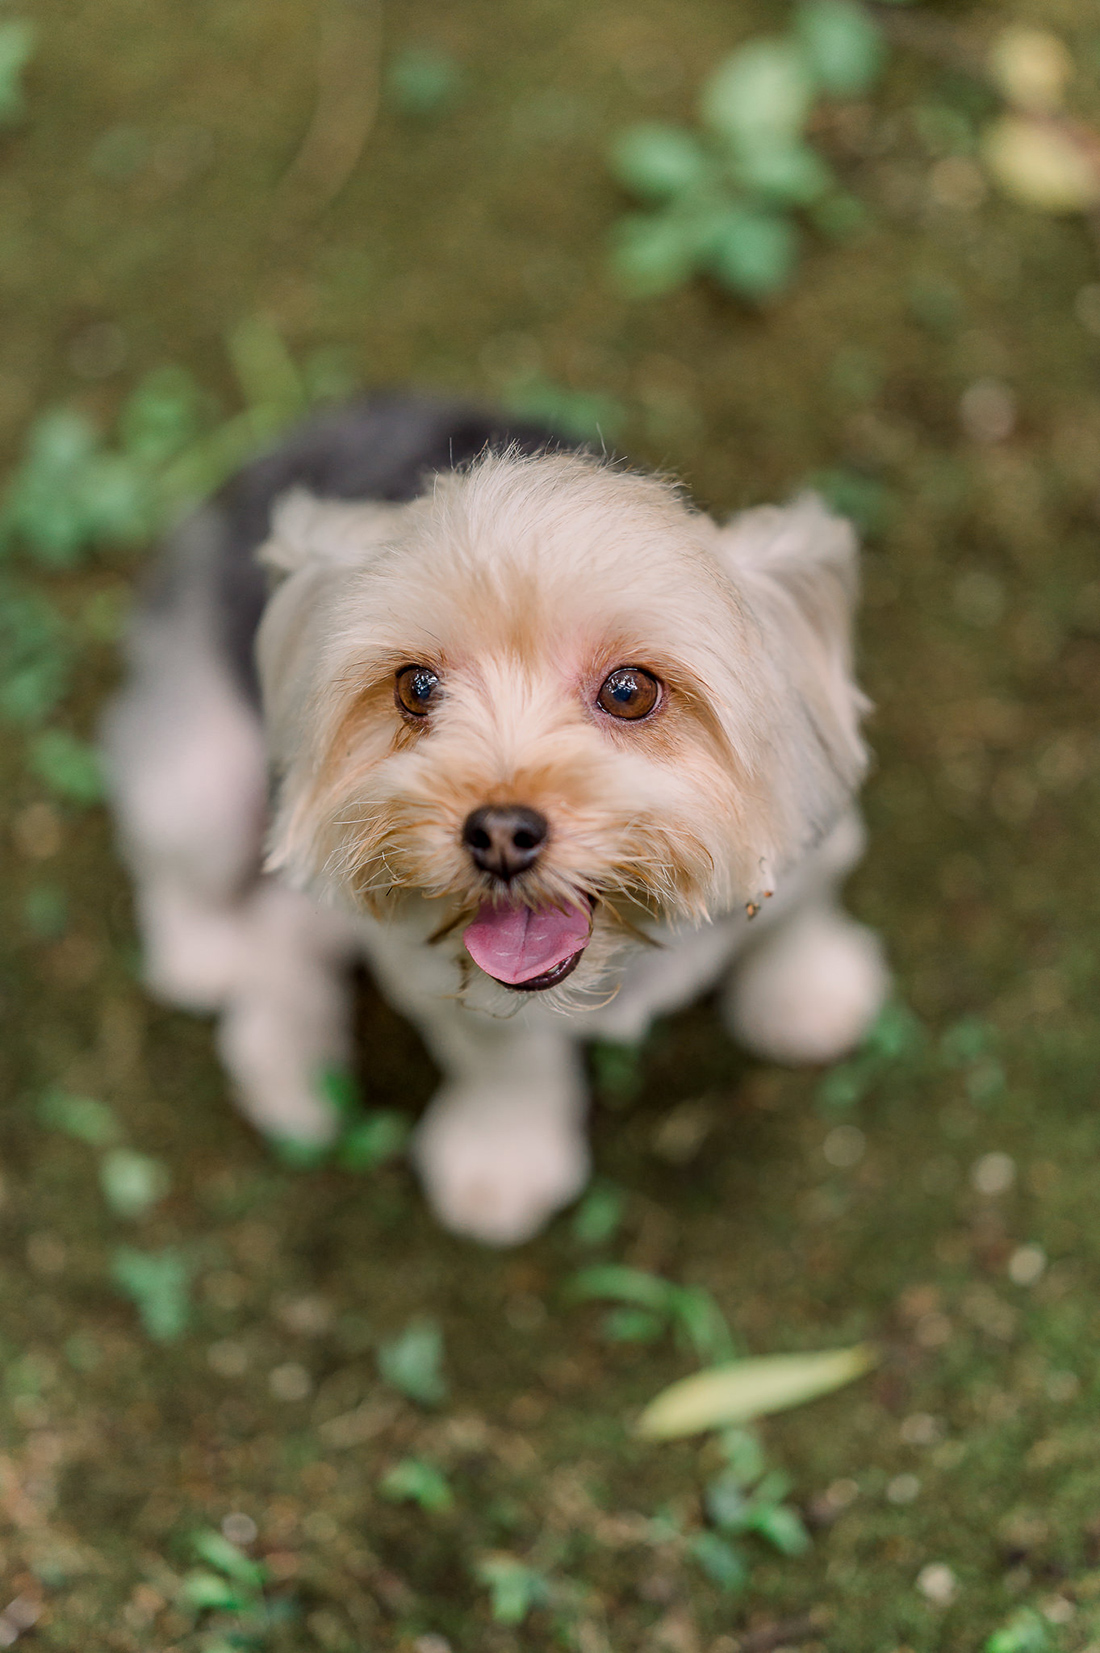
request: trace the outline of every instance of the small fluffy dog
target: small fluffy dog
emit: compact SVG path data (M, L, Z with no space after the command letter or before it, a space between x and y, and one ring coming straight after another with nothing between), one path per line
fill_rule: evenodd
M522 1241L582 1189L588 1172L580 1041L639 1039L652 1019L718 983L729 1030L755 1053L783 1062L829 1062L857 1043L879 1009L889 981L877 938L842 912L837 889L862 852L862 831L853 800L867 762L850 654L857 553L852 529L811 496L715 524L666 482L555 444L541 429L503 427L467 410L399 396L372 399L316 421L279 452L252 465L175 533L130 639L131 678L109 713L105 743L124 852L135 876L149 987L174 1004L219 1013L219 1048L247 1115L268 1134L323 1142L336 1128L318 1077L348 1057L347 965L365 955L384 995L417 1026L445 1078L415 1137L415 1159L435 1210L450 1228L498 1245Z

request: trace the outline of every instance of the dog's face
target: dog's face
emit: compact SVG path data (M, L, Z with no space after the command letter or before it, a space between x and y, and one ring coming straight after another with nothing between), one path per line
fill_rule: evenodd
M259 644L265 703L282 784L271 857L298 882L327 887L379 914L409 894L440 900L439 931L465 937L465 959L505 986L532 992L596 987L639 911L694 920L756 899L838 814L863 763L847 654L851 546L843 528L810 501L785 513L755 513L725 535L663 484L580 458L552 456L539 459L488 458L407 507L338 506L293 497L279 516L267 560L292 572L270 602Z

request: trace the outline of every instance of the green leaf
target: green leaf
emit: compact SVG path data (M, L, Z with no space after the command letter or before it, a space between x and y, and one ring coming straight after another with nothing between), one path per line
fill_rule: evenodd
M689 1553L712 1582L725 1592L731 1593L742 1589L748 1581L748 1566L741 1552L717 1534L703 1531L692 1538L688 1547Z
M39 1119L47 1127L60 1130L94 1148L111 1148L122 1140L122 1129L112 1109L106 1104L95 1099L66 1092L58 1088L49 1088L42 1097L37 1110Z
M624 187L645 200L661 202L697 187L712 168L698 140L683 128L653 123L634 127L620 134L613 145L610 158L613 174Z
M51 884L36 884L27 891L23 906L24 920L28 930L38 939L47 941L59 939L69 926L69 903L64 890L59 886Z
M157 514L149 479L139 466L127 456L113 453L103 453L92 458L85 467L79 481L77 503L87 537L94 543L133 543L152 535L157 525Z
M639 1094L645 1082L644 1059L644 1047L639 1043L622 1043L607 1041L594 1041L589 1048L591 1064L595 1081L600 1090L615 1101L629 1101Z
M873 1086L881 1071L879 1064L865 1057L857 1057L836 1066L825 1075L817 1087L815 1097L819 1110L825 1113L845 1112L858 1104Z
M450 1509L454 1501L453 1494L445 1477L438 1468L424 1460L410 1457L402 1460L383 1477L379 1484L379 1490L385 1498L400 1502L412 1502L431 1513Z
M794 27L814 79L824 94L840 98L858 98L866 96L878 81L886 60L886 48L881 32L864 6L853 0L801 0L795 11Z
M571 1299L579 1301L609 1299L641 1307L665 1316L672 1310L674 1295L678 1289L672 1283L656 1276L621 1264L594 1264L577 1272L567 1286L567 1294Z
M617 1233L622 1223L625 1212L626 1197L622 1190L609 1183L597 1182L591 1186L577 1207L572 1220L572 1234L581 1245L598 1246L608 1243Z
M228 1580L212 1572L197 1569L185 1575L178 1593L180 1604L195 1612L214 1611L238 1611L251 1606L251 1596L244 1594Z
M330 1064L323 1069L320 1077L319 1086L322 1096L343 1119L353 1122L362 1115L362 1098L360 1088L354 1074L350 1068L337 1064Z
M282 1136L265 1133L265 1139L271 1151L280 1164L291 1171L304 1172L316 1170L328 1160L332 1147L331 1142Z
M230 1579L254 1592L261 1591L267 1577L267 1567L248 1556L236 1545L215 1529L204 1529L192 1535L192 1546L199 1558Z
M609 1312L604 1318L602 1325L602 1333L607 1340L613 1342L638 1342L645 1343L656 1341L666 1330L666 1322L663 1317L643 1308L620 1307Z
M595 392L573 391L536 375L514 383L504 396L505 410L517 416L540 421L561 435L574 441L599 443L612 439L625 422L626 410L616 399Z
M770 1470L757 1485L753 1495L753 1510L779 1505L791 1489L791 1478L782 1470Z
M515 1557L504 1553L485 1556L477 1563L475 1571L478 1579L489 1587L492 1618L498 1623L517 1625L525 1620L532 1608L544 1604L550 1597L549 1585L544 1576Z
M717 1443L719 1450L729 1466L729 1473L743 1487L752 1486L765 1472L765 1462L762 1448L758 1436L750 1430L734 1427L723 1431Z
M867 1344L828 1352L772 1356L734 1362L707 1370L677 1382L661 1393L644 1411L635 1428L645 1440L666 1440L743 1422L803 1404L840 1387L870 1370L878 1358Z
M1038 1613L1029 1608L1024 1608L1013 1615L1007 1624L988 1638L984 1645L984 1653L1047 1653L1053 1646L1048 1625Z
M159 492L165 507L179 509L206 496L217 488L266 445L276 437L288 422L279 409L265 406L250 408L226 421L188 447L165 467L159 477Z
M61 729L49 729L34 738L29 746L28 761L30 769L57 796L67 801L86 806L99 802L104 795L104 783L98 755L94 747Z
M803 54L794 43L782 37L753 40L725 59L703 87L699 110L704 124L739 149L750 148L766 140L792 140L801 133L812 105L814 89Z
M411 1132L411 1123L407 1115L396 1111L378 1110L350 1126L340 1141L335 1160L345 1170L359 1172L372 1170L401 1154L405 1148Z
M52 712L67 691L73 650L61 615L45 597L30 589L7 579L0 580L0 714L9 722L26 725L38 722Z
M278 330L267 317L257 315L244 319L229 334L227 343L230 357L247 406L271 411L275 417L289 422L306 407L305 388L297 368Z
M385 90L389 100L404 115L421 119L436 118L454 104L461 90L461 71L455 60L448 54L436 48L411 46L399 51L387 66L384 79Z
M735 178L747 190L779 205L807 206L820 200L834 185L833 174L821 157L803 143L769 143L744 148L738 155L734 169Z
M690 225L681 218L668 213L657 215L628 215L615 225L611 255L611 271L620 286L629 296L640 298L655 297L673 290L692 277L697 255L696 237Z
M727 1531L739 1532L743 1530L751 1506L741 1482L732 1471L726 1471L709 1483L705 1491L704 1500L708 1517L715 1526Z
M131 1220L142 1217L168 1193L171 1182L170 1173L162 1161L126 1148L117 1148L105 1154L100 1163L99 1171L101 1187L108 1204L116 1215Z
M794 225L785 217L758 207L732 205L711 232L707 261L708 267L720 283L743 298L759 303L778 294L790 283L796 267L798 252L798 238Z
M156 467L163 466L199 438L207 422L207 401L196 381L181 367L167 366L154 371L141 380L124 405L119 418L119 437L124 453L141 464Z
M791 1557L803 1554L810 1546L810 1538L801 1519L796 1511L785 1505L780 1504L754 1508L751 1512L746 1526L772 1544L780 1553Z
M911 1061L919 1056L924 1046L926 1037L921 1020L906 1006L895 1001L885 1006L865 1037L862 1049L885 1062Z
M22 85L22 75L34 52L38 34L33 24L24 20L14 19L0 23L0 123L11 126L25 115L25 100Z
M114 1255L111 1266L111 1277L118 1289L134 1303L144 1329L154 1341L167 1342L177 1339L186 1330L190 1317L189 1294L189 1267L183 1254L172 1247L155 1254L121 1247Z
M702 1287L679 1287L674 1289L670 1304L673 1319L690 1347L701 1360L712 1363L732 1359L736 1353L734 1340L724 1317L713 1297Z
M80 490L88 467L98 449L99 434L95 425L81 414L63 409L49 412L37 421L29 433L25 457L15 474L4 506L4 522L24 541L35 559L47 567L60 568L75 566L93 538L80 498Z
M377 1352L377 1364L382 1379L404 1395L426 1406L438 1405L446 1398L447 1388L441 1372L443 1349L442 1333L437 1323L426 1317L412 1322L400 1336L381 1345Z
M968 1095L977 1105L985 1107L1004 1094L1007 1083L1007 1076L1001 1063L994 1059L986 1058L975 1065L966 1076L964 1083Z
M886 526L891 517L893 502L889 488L876 478L867 476L856 471L838 467L834 469L814 473L809 479L809 485L820 493L835 511L850 518L866 534L876 534Z
M942 1035L940 1041L940 1057L944 1064L951 1068L961 1067L977 1061L988 1054L995 1042L995 1032L991 1025L979 1017L967 1016L952 1024Z

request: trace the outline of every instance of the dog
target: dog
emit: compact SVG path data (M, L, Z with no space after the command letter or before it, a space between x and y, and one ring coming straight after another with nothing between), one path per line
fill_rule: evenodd
M589 1172L581 1052L584 1040L639 1041L651 1021L717 985L727 1028L751 1052L782 1063L830 1063L858 1044L882 1005L890 982L879 939L844 913L837 896L865 841L854 801L868 762L851 654L858 554L853 530L811 494L717 524L669 482L557 441L547 432L421 397L392 394L326 414L245 470L172 534L128 639L129 677L106 717L103 744L123 855L133 873L148 987L168 1003L217 1014L219 1050L246 1115L268 1136L323 1144L338 1127L318 1079L349 1056L348 966L365 957L384 996L417 1026L444 1079L413 1140L413 1156L431 1203L449 1229L497 1246L524 1241L582 1190Z

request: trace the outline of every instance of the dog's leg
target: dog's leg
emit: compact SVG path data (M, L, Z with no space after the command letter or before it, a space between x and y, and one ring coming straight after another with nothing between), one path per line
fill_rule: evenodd
M789 1064L832 1063L854 1048L870 1028L890 990L890 975L879 937L845 913L839 901L839 885L861 853L864 838L859 820L852 816L840 825L809 870L805 891L739 958L727 983L723 1003L725 1021L737 1042L766 1059Z
M217 1048L235 1085L242 1110L265 1135L296 1142L320 1144L332 1140L340 1124L333 1104L323 1096L324 1071L345 1066L350 1057L350 1035L348 967L355 942L349 921L316 905L308 897L265 879L256 886L242 907L239 955L235 974L221 1005Z
M318 1089L323 1069L346 1061L349 1045L343 974L352 944L347 922L319 909L307 898L259 877L267 794L266 758L259 714L237 687L215 647L205 612L204 538L212 528L201 516L181 530L179 575L170 601L140 615L130 642L131 678L104 720L103 745L124 856L133 873L146 983L157 997L189 1010L221 1012L220 1050L248 1117L270 1134L318 1142L333 1134L337 1120Z
M441 1220L452 1229L492 1245L512 1245L533 1236L553 1214L580 1192L588 1178L590 1161L584 1131L585 1097L577 1047L558 1030L509 1022L482 1022L455 1006L455 1013L424 1027L425 1037L449 1076L419 1126L413 1154L430 1199Z
M244 1112L266 1134L316 1142L332 1137L338 1122L318 1088L324 1068L345 1064L349 1053L345 975L352 944L347 922L317 907L309 898L258 876L266 791L265 759L258 721L213 668L199 662L150 695L140 681L116 704L107 731L108 754L127 861L133 870L146 985L158 998L192 1011L220 1011L219 1048Z

